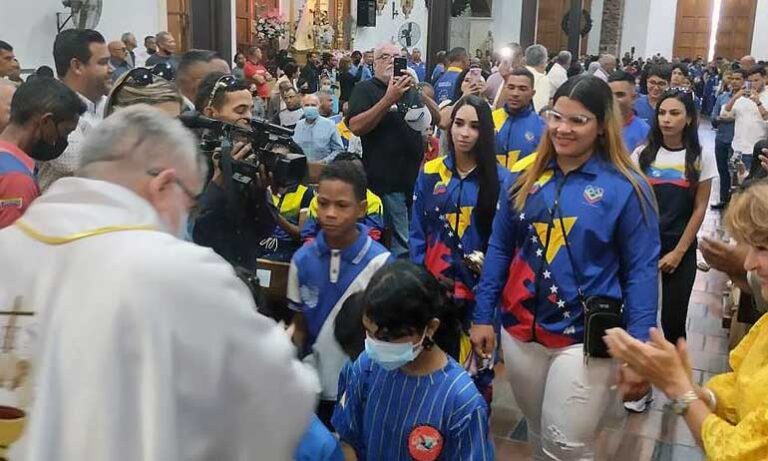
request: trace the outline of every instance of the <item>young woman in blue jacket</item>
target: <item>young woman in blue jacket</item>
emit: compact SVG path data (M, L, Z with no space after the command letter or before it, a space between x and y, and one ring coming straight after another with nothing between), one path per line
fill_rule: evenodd
M529 437L537 459L573 460L594 458L594 441L609 415L621 415L616 376L628 398L639 398L649 387L638 376L605 358L585 358L584 346L585 330L583 299L592 295L623 300L624 323L632 336L645 341L657 318L659 238L656 206L650 186L630 159L622 140L622 126L609 85L594 76L578 76L569 80L555 92L553 108L546 112L547 127L533 165L514 175L503 186L482 275L478 288L471 338L477 354L488 355L495 349L494 319L499 308L502 328L501 337L507 371L516 399L528 422Z
M464 323L465 331L469 332L475 301L474 290L479 278L480 265L487 249L501 185L511 174L496 162L494 147L494 128L491 110L487 102L478 96L463 96L453 107L450 126L446 133L448 137L449 153L425 164L416 182L410 235L410 254L412 262L423 265L449 288ZM467 368L487 401L491 400L492 359L480 364L471 353L472 349L466 335L463 348L459 343L448 352Z

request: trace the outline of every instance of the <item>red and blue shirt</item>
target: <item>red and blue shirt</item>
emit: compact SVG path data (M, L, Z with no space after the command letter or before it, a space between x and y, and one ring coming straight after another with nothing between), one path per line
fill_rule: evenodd
M552 162L535 184L522 210L517 210L508 195L518 176L514 174L503 187L481 279L476 289L475 324L492 324L496 308L500 306L502 326L516 339L526 342L534 341L553 349L583 342L584 320L574 268L578 270L584 296L606 296L624 300L625 325L631 335L643 341L648 338L650 328L656 325L658 294L658 261L660 249L657 214L650 200L652 192L647 182L638 175L637 180L645 197L641 200L629 180L601 155L596 154L579 168L566 175ZM566 235L573 254L572 261L564 244Z
M38 197L40 193L34 174L35 166L35 161L14 144L0 141L0 229L13 224L25 211L34 199Z

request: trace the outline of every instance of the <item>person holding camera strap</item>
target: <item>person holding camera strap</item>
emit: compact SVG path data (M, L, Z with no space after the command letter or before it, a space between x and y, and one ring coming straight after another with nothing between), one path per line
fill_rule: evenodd
M656 325L659 250L658 217L651 187L630 159L622 140L622 126L609 85L594 76L579 76L566 81L555 94L553 109L546 112L547 129L532 163L528 158L512 167L512 174L503 186L481 278L477 287L471 339L476 354L489 358L497 346L494 323L501 318L501 338L508 376L516 399L525 417L535 459L570 460L595 458L595 439L611 416L621 417L616 375L626 398L637 398L646 392L648 384L622 366L620 374L601 341L606 329L621 324L635 337L646 342L650 328Z

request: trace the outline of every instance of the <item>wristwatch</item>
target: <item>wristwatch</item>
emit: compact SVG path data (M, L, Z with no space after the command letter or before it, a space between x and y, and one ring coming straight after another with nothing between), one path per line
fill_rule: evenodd
M675 414L681 416L686 414L689 408L692 403L699 399L698 395L693 391L689 391L685 393L674 399L671 399L665 406Z

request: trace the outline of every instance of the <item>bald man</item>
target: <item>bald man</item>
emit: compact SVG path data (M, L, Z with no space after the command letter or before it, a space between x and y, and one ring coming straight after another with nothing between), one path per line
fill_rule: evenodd
M0 134L9 123L10 115L10 109L13 96L17 88L14 84L4 79L0 79Z
M345 150L334 121L320 115L319 109L320 105L320 100L316 94L306 94L302 100L302 106L305 117L297 123L294 131L293 140L301 147L309 162L317 162L328 163L339 153Z
M749 70L756 65L756 59L752 56L748 55L743 57L740 60L740 66L742 69Z
M112 70L112 79L113 83L119 79L124 74L131 70L132 66L128 60L128 51L125 44L121 41L112 41L108 44L108 48L110 55L109 65Z

